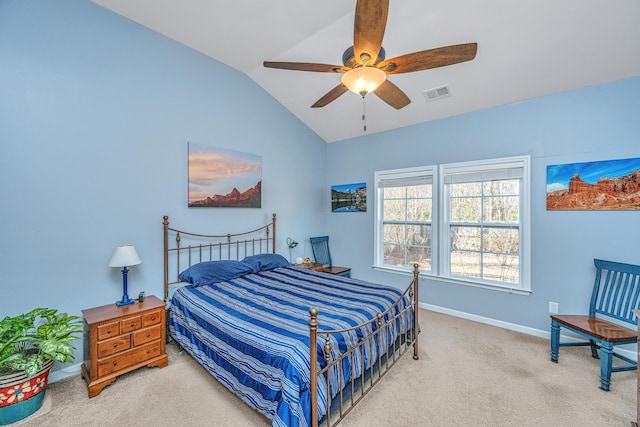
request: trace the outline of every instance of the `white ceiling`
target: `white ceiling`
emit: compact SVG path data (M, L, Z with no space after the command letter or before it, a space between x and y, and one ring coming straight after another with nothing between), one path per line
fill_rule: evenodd
M564 91L640 75L640 0L391 0L383 46L387 59L413 52L455 44L478 42L478 53L473 61L431 70L388 76L390 80L408 95L413 102L401 110L393 109L374 95L369 95L366 102L367 132L362 127L362 99L349 91L326 107L311 109L311 105L340 82L340 74L267 69L262 66L263 61L313 62L342 65L342 52L353 44L353 25L356 0L234 0L91 0L96 3L207 55L249 76L327 142L331 142L415 124ZM446 84L450 85L452 96L427 103L422 92Z

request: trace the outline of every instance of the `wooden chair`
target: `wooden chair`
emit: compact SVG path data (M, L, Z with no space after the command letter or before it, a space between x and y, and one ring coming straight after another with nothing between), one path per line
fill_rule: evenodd
M319 237L311 237L310 240L315 261L323 265L323 272L347 277L351 277L351 268L333 266L332 263L328 242L329 236L321 236Z
M600 359L601 390L609 391L612 372L628 371L638 369L636 361L614 352L614 345L636 343L638 339L637 326L633 311L639 308L638 304L640 292L640 266L609 261L594 259L596 274L588 315L551 315L551 361L558 362L559 347L570 346L591 346L592 357ZM565 328L586 338L590 342L574 342L560 343L560 328ZM625 365L612 367L612 357L616 357L624 361ZM623 326L624 323L632 325L633 329ZM600 357L597 355L600 348Z

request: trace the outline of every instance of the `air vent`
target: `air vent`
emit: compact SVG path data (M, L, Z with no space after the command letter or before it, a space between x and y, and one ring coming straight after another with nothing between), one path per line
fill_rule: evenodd
M444 85L442 86L426 90L423 91L423 95L428 102L431 102L442 98L451 96L451 91L449 85Z

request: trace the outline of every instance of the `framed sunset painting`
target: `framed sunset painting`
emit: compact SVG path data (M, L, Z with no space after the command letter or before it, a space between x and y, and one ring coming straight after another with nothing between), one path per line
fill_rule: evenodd
M188 207L222 207L245 208L261 208L261 157L256 155L197 143L188 142Z

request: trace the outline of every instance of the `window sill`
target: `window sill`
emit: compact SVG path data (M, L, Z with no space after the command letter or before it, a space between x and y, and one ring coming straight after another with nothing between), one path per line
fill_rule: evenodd
M442 282L474 287L520 295L529 295L533 292L529 289L517 288L501 285L494 285L489 283L466 280L459 278L444 277L432 274L421 272L418 276L423 279L426 278ZM413 270L383 266L378 266L374 265L372 269L379 271L409 276L413 276Z

